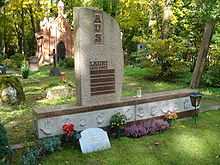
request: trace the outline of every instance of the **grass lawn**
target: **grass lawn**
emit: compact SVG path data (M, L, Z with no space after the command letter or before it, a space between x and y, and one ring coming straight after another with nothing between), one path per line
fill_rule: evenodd
M80 150L72 148L71 146L59 152L54 153L41 162L42 165L60 165L64 164L69 165L219 165L220 163L220 119L219 121L220 111L210 111L201 113L200 114L199 122L197 128L192 123L192 119L188 118L183 120L178 120L174 126L168 130L162 133L150 136L146 136L141 138L135 139L125 137L118 139L111 139L112 149L89 154L82 154ZM160 143L157 145L154 143Z
M32 111L33 107L46 106L56 105L61 104L74 104L76 99L75 96L68 98L62 98L53 100L49 100L45 99L46 91L49 87L57 86L62 84L58 77L53 77L49 76L49 66L41 67L38 72L31 73L27 80L21 80L23 85L26 97L26 101L24 105L17 106L11 107L0 107L0 121L4 123L8 131L9 138L10 144L18 143L22 143L31 141L35 140L34 134L32 130ZM156 81L150 81L145 78L154 75L154 70L151 68L146 68L142 69L138 68L126 67L124 71L124 77L122 95L125 96L132 96L136 95L136 91L141 86L143 93L147 93L152 92L178 89L187 88L190 81L188 78L181 77L174 82ZM220 104L220 89L214 88L202 88L201 91L205 94L202 106L207 107L210 105ZM74 70L61 68L66 74L67 81L73 86L75 86Z
M169 160L169 164L176 164L177 160L187 161L188 157L194 155L186 153L194 152L193 148L192 151L188 145L184 151L177 146L181 144L183 149L187 140L192 141L193 145L198 145L194 140L201 140L199 137L191 138L195 136L194 133L198 131L198 135L205 136L203 131L199 128L197 129L191 128L191 125L187 122L183 121L178 123L177 127L170 130L163 134L138 139L133 139L123 138L119 140L112 140L112 149L102 153L83 155L78 150L66 149L65 151L58 153L56 158L52 156L43 163L48 164L53 160L60 159L51 164L60 164L59 161L70 159L70 157L76 162L81 162L81 164L110 164L119 164L136 164L138 159L140 159L140 164L147 164L143 162L153 162L150 164L160 164ZM36 140L32 126L32 110L34 107L55 105L62 104L74 104L76 99L75 96L68 98L62 98L49 101L45 99L47 89L51 87L63 84L59 79L59 77L53 77L49 76L49 67L40 67L40 71L31 73L29 78L26 81L21 79L24 89L26 97L26 100L24 104L19 106L0 107L0 121L4 123L8 133L10 144L23 143L28 143ZM190 79L183 75L174 81L170 82L164 81L151 81L146 78L154 75L154 70L151 68L146 68L142 69L138 68L126 67L124 73L124 77L122 95L125 96L132 96L136 95L136 91L141 86L143 93L171 90L185 88L189 86ZM203 98L202 107L208 108L211 105L216 105L220 104L220 89L216 88L202 88L199 90L204 94ZM60 70L66 72L67 82L75 87L74 70L72 69L66 69L62 68ZM217 121L218 112L211 112L217 116L213 115L214 121L214 125L210 124L208 127L217 129L216 125ZM220 145L215 138L216 143L212 143L214 149ZM202 119L208 119L209 113L202 115ZM162 145L156 146L153 144L155 141L159 141ZM195 155L192 159L200 158L198 154L195 153ZM177 139L181 134L183 136L178 139L186 139L178 142ZM201 122L199 127L205 127ZM161 153L156 154L157 149ZM208 148L206 152L211 153ZM164 141L168 137L169 141ZM213 161L218 160L213 158ZM207 140L210 137L206 137ZM204 143L206 146L208 143ZM182 156L178 158L181 154Z

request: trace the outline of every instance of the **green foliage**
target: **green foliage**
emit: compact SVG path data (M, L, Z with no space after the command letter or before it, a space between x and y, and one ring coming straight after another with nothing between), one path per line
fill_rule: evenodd
M18 68L20 68L24 60L24 55L19 53L15 53L17 54L12 55L10 58L16 66Z
M55 136L53 137L45 138L41 140L40 141L40 146L43 148L44 152L49 153L55 152L56 151L60 149L61 145L61 138L59 136Z
M30 73L28 62L25 60L24 59L21 67L21 74L24 79L27 79L29 75L29 71Z
M146 50L142 50L140 51L134 52L133 51L129 57L128 62L129 60L129 64L135 67L139 67L143 68L146 60L147 52Z
M203 78L206 84L210 85L208 86L216 87L220 87L220 75L219 77L220 73L220 64L216 64L211 66L210 66L205 74Z
M152 60L157 64L161 66L161 70L159 76L160 77L163 79L165 79L169 78L172 74L172 66L177 62L181 60L179 53L183 53L184 54L186 50L184 47L183 43L176 43L176 41L171 38L167 39L158 39L152 40L148 42L149 55L148 58Z
M21 165L38 165L40 156L40 150L37 148L30 148L24 153L23 153L21 161Z
M65 59L61 61L59 65L62 67L66 68L70 68L74 69L74 58L68 57L69 58L65 58Z
M16 69L17 67L17 66L14 60L12 60L7 58L3 60L2 63L3 64L7 66L9 68Z
M41 157L54 152L60 149L61 142L60 137L48 137L50 138L45 138L40 140L39 142L39 146L35 147L34 146L30 147L28 147L27 151L24 152L22 156L21 163L23 165L38 165L40 161Z
M6 0L0 0L0 7L2 7L4 5L5 1Z
M2 64L5 58L4 58L3 54L0 53L0 64Z
M111 117L110 122L111 129L112 128L119 128L123 127L126 123L127 118L126 117L125 115L120 113L121 112L119 112L115 114Z
M18 99L17 102L18 100L17 104L21 104L19 103L24 102L25 98L25 96L22 85L18 78L13 76L0 76L0 90L1 92L4 88L8 87L12 86L11 87L15 88L17 92L17 97Z
M11 149L10 151L7 135L7 133L3 125L0 122L0 164L7 164L9 156L10 156L11 152Z

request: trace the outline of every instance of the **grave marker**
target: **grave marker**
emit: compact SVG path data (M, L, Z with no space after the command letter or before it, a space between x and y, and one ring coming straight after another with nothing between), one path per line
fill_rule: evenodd
M84 153L88 153L96 151L103 150L111 148L111 143L110 145L109 139L107 133L103 130L99 128L89 128L81 132L80 144L81 150Z
M77 101L78 105L94 105L117 101L120 101L122 84L123 62L123 55L121 35L120 29L117 23L113 18L102 11L98 11L93 9L83 8L76 9L75 36L75 70L77 86Z

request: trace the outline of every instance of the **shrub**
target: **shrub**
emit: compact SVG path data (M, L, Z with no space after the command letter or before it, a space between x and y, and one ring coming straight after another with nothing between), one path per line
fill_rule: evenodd
M24 60L21 67L21 74L24 79L27 79L29 75L29 66L27 61L25 60Z
M10 58L16 66L18 68L20 68L22 65L24 59L24 55L20 53L15 53L17 54L12 55Z
M51 137L42 139L40 142L40 146L41 146L43 151L46 153L51 153L60 149L61 147L61 141L60 137L56 136L55 137Z
M150 120L138 122L137 123L133 123L125 127L125 135L129 137L136 137L134 138L140 137L146 135L153 134L157 132L160 132L169 128L169 126L168 122L161 119L150 119Z
M62 67L69 68L74 68L74 58L69 57L65 58L65 59L61 61L59 65Z
M16 69L17 67L13 60L9 59L5 59L2 61L2 65L3 64L10 68Z
M0 122L0 164L8 164L9 162L9 158L11 154L11 148L10 150L7 136L7 133L3 125Z
M127 118L126 117L125 115L120 113L121 112L119 112L115 114L111 117L110 121L110 125L112 133L112 135L113 135L117 138L119 138L123 132L123 128L126 123Z
M136 51L137 52L132 52L130 56L129 57L129 64L135 67L138 67L143 68L146 63L147 59L146 57L147 55L147 50L143 49L144 50Z
M219 77L220 73L220 64L216 64L214 65L209 67L207 72L205 74L203 78L206 84L213 87L220 87L220 75Z
M37 148L31 148L29 149L25 152L24 153L22 156L21 163L21 165L38 165L40 157L40 150Z
M119 128L123 127L126 123L126 119L127 120L125 115L120 113L121 112L119 112L115 114L111 117L110 122L111 129L112 128Z
M56 151L61 148L61 141L60 137L56 136L52 137L50 137L42 139L39 141L38 146L30 146L23 154L21 160L21 164L24 165L38 165L41 158L41 157L45 156L50 153L52 153Z

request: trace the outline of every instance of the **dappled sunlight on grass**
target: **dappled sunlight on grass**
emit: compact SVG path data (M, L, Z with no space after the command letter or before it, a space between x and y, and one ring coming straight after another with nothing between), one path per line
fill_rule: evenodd
M181 165L219 165L220 160L217 155L220 155L220 142L219 140L220 134L219 130L220 126L220 121L218 116L220 115L220 111L213 111L211 112L201 113L199 122L197 127L194 126L191 118L187 118L182 120L177 120L175 126L162 133L135 139L131 138L123 137L119 139L111 139L112 148L108 150L86 154L82 154L79 148L74 149L70 147L66 148L61 152L57 152L51 155L46 159L41 162L42 165L57 165L68 160L69 164L73 163L77 165L90 165L91 163L105 165L116 165L120 164L133 165Z
M42 66L38 72L32 72L28 79L20 79L22 82L26 96L26 100L24 106L18 107L4 107L0 108L0 120L7 124L8 131L11 137L9 137L11 142L15 141L18 142L25 138L26 134L32 126L32 108L40 106L47 107L65 104L75 104L76 100L75 96L67 98L62 98L51 100L46 100L46 93L49 88L65 84L59 80L61 79L58 77L49 76L49 73L51 66ZM123 83L122 96L136 96L138 87L142 89L142 93L148 93L162 91L178 89L183 88L189 86L183 81L178 81L179 83L168 82L162 81L149 81L148 77L154 76L155 71L150 68L138 68L126 67L124 71L124 78ZM209 88L207 89L201 89L201 91L207 96L203 96L202 102L207 102L212 105L220 102L220 89L214 88ZM75 91L76 83L75 85L74 69L67 69L60 67L60 71L65 72L66 81L65 85L70 85ZM20 139L15 139L15 133L18 134L20 130ZM19 131L14 131L13 128L16 124L16 127ZM187 124L183 124L183 126L187 127Z
M197 158L198 159L204 158L206 156L207 148L206 148L207 146L205 145L206 143L203 138L196 136L192 135L194 134L187 134L184 133L177 135L172 139L176 141L173 143L177 144L175 149L178 150L180 151L178 152L184 152L189 156L191 157L192 156Z
M76 102L76 97L63 97L65 98L50 99L44 99L36 101L37 105L45 106L54 105L58 105L72 103L72 104Z

